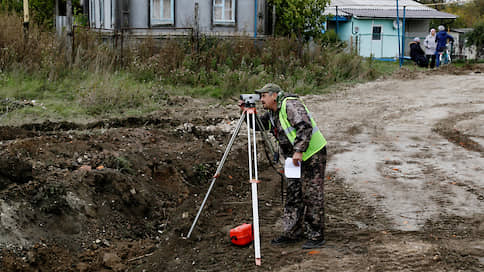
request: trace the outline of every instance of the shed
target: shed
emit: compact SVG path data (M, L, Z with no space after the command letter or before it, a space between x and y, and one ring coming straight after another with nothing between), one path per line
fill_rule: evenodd
M412 0L402 0L398 1L398 10L396 0L332 0L330 4L325 11L325 15L329 15L327 25L328 29L334 29L341 40L345 41L362 56L368 57L372 56L378 58L398 58L399 47L402 48L402 31L405 31L403 45L405 54L409 55L409 42L416 37L423 39L428 35L430 20L435 19L456 19L456 15L438 11ZM402 23L405 19L405 25Z

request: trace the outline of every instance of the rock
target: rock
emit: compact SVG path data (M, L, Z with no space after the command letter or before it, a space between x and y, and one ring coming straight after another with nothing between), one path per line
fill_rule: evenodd
M76 270L80 272L90 271L89 270L89 265L87 263L81 262L82 263L78 263L76 266Z
M105 267L110 268L115 271L122 271L126 269L126 264L125 266L122 262L121 264L121 259L117 254L108 252L103 255L103 264Z
M86 171L91 171L92 170L91 166L87 165L83 165L78 169Z

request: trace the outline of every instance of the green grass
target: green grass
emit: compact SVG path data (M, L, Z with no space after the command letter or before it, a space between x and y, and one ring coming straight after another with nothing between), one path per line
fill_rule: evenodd
M218 77L211 80L211 84L171 84L162 78L140 78L138 73L125 71L95 73L73 69L64 76L54 80L50 80L42 73L28 73L17 70L6 72L0 72L0 101L27 101L28 106L20 107L13 111L6 112L4 108L0 107L0 125L17 125L48 120L53 121L69 121L83 123L89 122L97 119L126 116L138 116L150 113L165 106L170 96L186 96L215 99L222 103L232 103L231 98L237 98L240 93L250 93L268 82L274 82L279 84L287 91L302 95L311 94L323 94L337 89L340 84L348 85L364 82L382 75L389 75L399 68L398 63L364 59L353 67L363 66L367 74L360 74L352 70L341 70L336 64L332 67L309 66L296 68L292 74L275 76L268 73L258 67L253 71L227 70L211 76ZM195 77L204 77L203 72L199 74L191 73ZM340 61L349 61L343 57Z
M399 69L396 63L379 62L361 57L342 48L340 44L324 43L310 47L294 39L279 37L266 39L263 44L255 43L250 39L225 39L213 37L200 37L198 50L194 50L193 40L189 38L161 40L149 39L124 47L124 51L107 43L96 33L80 29L76 30L75 55L69 57L64 43L55 38L55 33L33 26L29 30L29 40L21 32L9 31L21 24L22 17L0 13L0 68L0 124L17 124L35 122L64 120L82 122L103 118L140 115L152 112L171 103L170 96L179 95L215 99L219 103L230 103L242 93L250 93L269 82L278 84L287 92L302 94L320 94L335 90L339 84L351 84L368 81Z

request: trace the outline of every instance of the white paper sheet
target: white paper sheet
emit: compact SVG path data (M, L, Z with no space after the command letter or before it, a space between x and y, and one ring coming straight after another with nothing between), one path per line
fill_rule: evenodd
M284 172L286 177L289 178L300 178L301 176L301 168L299 164L299 166L295 166L293 163L293 162L292 158L287 158L285 161L285 165Z

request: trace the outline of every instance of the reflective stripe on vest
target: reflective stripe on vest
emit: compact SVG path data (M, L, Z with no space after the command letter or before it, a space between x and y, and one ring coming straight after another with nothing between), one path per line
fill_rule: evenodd
M303 161L305 161L324 147L327 143L324 137L318 128L315 121L311 116L309 111L302 101L301 102L310 118L313 129L311 139L307 149L303 154ZM293 146L296 138L296 129L293 127L291 125L287 118L286 103L288 99L299 99L295 97L288 97L283 100L281 108L279 112L279 120L284 131L288 139Z

